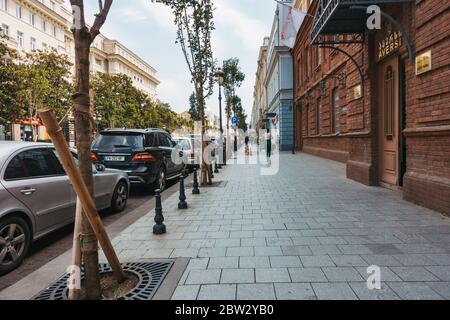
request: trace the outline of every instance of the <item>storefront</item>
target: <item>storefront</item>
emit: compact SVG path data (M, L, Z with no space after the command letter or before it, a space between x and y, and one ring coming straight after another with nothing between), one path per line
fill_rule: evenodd
M445 3L433 0L416 1L359 1L321 0L312 2L309 11L315 18L305 23L298 35L294 58L297 84L295 93L298 148L306 152L347 163L347 177L368 185L378 185L402 191L406 199L450 215L450 84L449 80L450 46L448 35L450 13ZM380 5L381 28L368 29L368 19L375 13L367 14L368 5Z

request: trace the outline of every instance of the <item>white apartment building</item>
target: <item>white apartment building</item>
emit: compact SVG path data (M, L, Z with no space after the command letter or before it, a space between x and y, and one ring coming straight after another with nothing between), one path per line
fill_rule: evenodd
M270 40L269 37L265 37L259 51L258 64L256 75L256 79L254 89L254 100L252 112L251 122L252 128L258 131L264 126L263 120L268 107L267 102L267 90L264 82L266 77L267 69L267 52Z
M72 13L67 1L63 0L0 0L0 25L3 34L8 36L7 45L21 52L30 52L36 50L44 50L54 49L63 54L67 54L74 63L75 56L73 35L70 30L72 22ZM133 81L134 86L143 91L156 101L157 97L157 88L160 83L156 76L157 71L137 55L116 40L111 40L100 34L92 45L91 56L91 71L112 74L122 73L128 75Z

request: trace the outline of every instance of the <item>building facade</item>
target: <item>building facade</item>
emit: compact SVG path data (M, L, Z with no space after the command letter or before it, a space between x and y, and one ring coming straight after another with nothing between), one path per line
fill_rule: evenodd
M74 39L70 29L73 20L72 12L66 1L62 0L0 0L0 26L2 33L8 37L7 45L21 52L31 52L37 50L45 51L55 49L58 53L68 55L73 63L75 59ZM113 74L121 73L129 76L133 81L134 86L143 91L156 101L157 97L157 88L160 83L156 76L157 71L142 59L118 41L109 39L100 33L92 45L90 62L92 71Z
M274 136L279 137L280 150L285 151L292 150L294 142L293 82L293 62L290 48L280 45L281 41L281 34L280 30L283 22L280 16L280 8L281 4L277 4L277 7L273 23L267 51L267 69L264 83L267 93L267 106L268 112L271 116L270 126L274 132Z
M254 100L252 112L251 125L252 129L257 130L257 132L264 127L264 121L265 115L268 111L267 104L267 91L264 82L266 76L267 66L267 53L269 42L270 41L269 37L265 37L259 51L258 64L256 75L256 79L254 89Z
M303 5L314 18L307 19L299 32L294 52L296 122L298 143L297 148L306 152L346 163L348 178L373 186L379 185L402 191L405 199L450 215L450 84L448 80L450 75L450 13L447 2L434 0L412 1L370 1L381 8L381 28L367 29L368 14L354 6L367 6L367 1L351 0L299 1L298 6Z

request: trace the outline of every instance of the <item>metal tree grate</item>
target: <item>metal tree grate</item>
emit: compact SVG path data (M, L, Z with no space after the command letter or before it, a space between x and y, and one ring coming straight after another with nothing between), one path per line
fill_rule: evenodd
M169 261L165 262L143 263L128 263L123 265L124 272L133 274L138 278L138 282L135 288L127 294L119 298L118 300L151 300L164 279L173 265L173 261ZM67 281L69 278L69 274L65 274L54 283L34 297L30 300L68 300L68 294ZM111 273L112 271L111 267L107 264L100 264L99 266L100 274Z

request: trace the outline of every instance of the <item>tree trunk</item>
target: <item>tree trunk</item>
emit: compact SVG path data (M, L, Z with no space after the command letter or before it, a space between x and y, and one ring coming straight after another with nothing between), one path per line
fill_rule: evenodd
M90 68L89 59L91 38L87 29L84 28L75 32L76 41L76 70L77 74L76 93L73 98L75 106L75 119L76 143L78 151L79 167L83 179L91 194L94 194L94 188L92 164L91 152L92 136L92 117L90 113L90 99L89 94ZM86 295L85 298L89 300L96 300L101 298L100 277L98 267L98 242L92 229L84 214L83 215L82 224L81 249L83 258L84 272L85 279L84 283Z
M201 172L200 182L203 187L207 185L212 183L212 173L210 170L210 166L206 163L204 155L205 155L205 150L207 149L208 145L207 141L205 141L206 128L205 107L205 102L203 94L203 88L196 90L198 107L199 107L201 123L202 127L201 128L201 135L202 135L201 139L202 143Z

